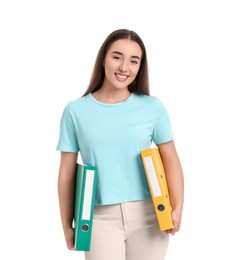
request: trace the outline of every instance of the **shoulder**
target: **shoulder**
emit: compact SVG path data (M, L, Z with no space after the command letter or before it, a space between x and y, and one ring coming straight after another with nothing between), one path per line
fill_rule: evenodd
M144 95L145 94L138 95L140 94L135 94L135 95L139 102L140 102L144 103L148 105L152 105L153 107L158 106L164 106L163 102L156 96Z
M74 111L75 111L82 107L85 107L87 103L88 98L86 97L88 96L82 96L80 97L79 97L73 100L69 101L66 105L66 109L73 112Z
M163 101L160 98L156 96L140 95L136 95L139 102L138 101L138 106L139 106L145 110L149 114L151 114L157 116L167 115L168 113Z

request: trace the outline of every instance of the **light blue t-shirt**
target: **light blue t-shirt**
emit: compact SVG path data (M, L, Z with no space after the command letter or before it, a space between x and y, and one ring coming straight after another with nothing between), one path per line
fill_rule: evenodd
M62 151L80 153L82 160L84 164L97 166L99 175L96 193L96 205L102 205L113 204L130 201L142 200L150 198L150 193L140 155L140 151L151 147L152 141L156 144L164 143L173 140L173 134L171 130L168 114L162 102L156 97L132 93L125 101L113 104L103 103L95 99L91 93L68 103L64 110L61 121L59 143L58 141L57 150Z

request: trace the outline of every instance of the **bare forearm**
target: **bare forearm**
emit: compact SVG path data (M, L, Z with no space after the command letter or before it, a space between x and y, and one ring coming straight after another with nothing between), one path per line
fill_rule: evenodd
M174 226L171 230L164 231L173 235L177 232L179 231L180 227L183 207L184 195L184 182L183 173L180 161L177 154L175 146L173 141L163 144L161 144L157 145L162 158L168 184L169 191L170 195L170 199L172 207L172 218Z
M160 145L158 146L162 159L164 166L167 179L170 196L171 203L174 210L175 209L182 210L183 206L184 196L184 180L183 173L180 161L177 154L174 144L174 142L171 142L166 144Z
M72 227L73 216L74 204L74 188L75 180L74 175L61 174L61 172L60 172L58 180L58 192L60 208L61 217L63 229L65 230L70 227Z
M170 196L170 198L173 210L178 210L182 211L183 207L184 197L184 179L182 170L181 165L178 159L179 158L172 158L172 162L169 158L169 161L164 162L166 175L167 177L168 184Z
M73 153L66 153L62 152L61 155L61 162L59 171L58 184L58 192L59 200L62 225L65 232L67 229L72 228L73 215L74 211L74 203L75 181L75 173L77 158L77 154Z

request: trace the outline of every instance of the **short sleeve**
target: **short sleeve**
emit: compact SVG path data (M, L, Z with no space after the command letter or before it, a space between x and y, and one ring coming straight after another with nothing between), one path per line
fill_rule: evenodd
M163 103L157 98L155 98L155 125L153 131L152 139L155 144L159 144L167 142L173 140L174 137L173 134L171 127L169 116L167 111Z
M72 116L70 110L70 108L69 103L65 108L62 115L60 125L60 134L58 143L56 148L58 151L67 152L74 152L76 153L80 151L79 146L78 144L76 132Z

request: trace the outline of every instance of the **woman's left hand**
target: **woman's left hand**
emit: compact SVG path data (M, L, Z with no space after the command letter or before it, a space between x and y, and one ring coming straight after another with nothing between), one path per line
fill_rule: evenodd
M172 211L172 219L174 227L175 228L169 229L171 230L166 230L165 233L173 235L180 230L181 218L182 214L182 210L176 210L176 209Z

